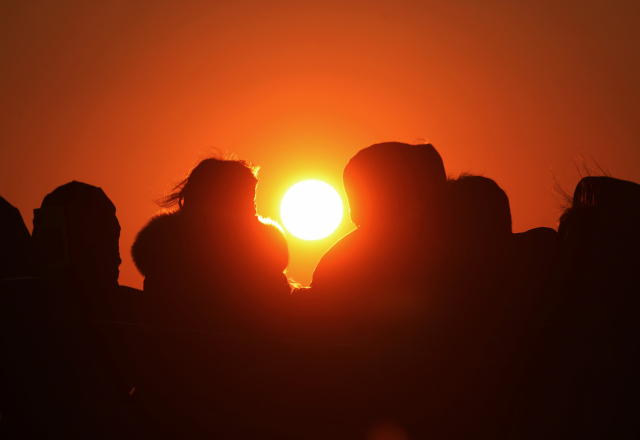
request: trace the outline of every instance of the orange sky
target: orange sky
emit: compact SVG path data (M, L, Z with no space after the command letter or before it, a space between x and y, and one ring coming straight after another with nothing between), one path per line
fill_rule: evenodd
M114 1L99 5L84 1L5 1L0 4L0 194L20 209L28 227L44 196L57 186L75 179L102 187L114 203L122 226L120 283L140 288L143 283L128 254L135 235L157 208L151 200L160 196L212 147L231 152L262 166L257 199L259 213L279 220L279 201L288 187L299 180L315 178L327 181L342 193L341 177L344 164L360 149L376 142L428 140L440 151L448 172L477 171L495 179L510 196L515 232L539 226L555 226L559 205L550 188L552 171L571 192L579 177L573 163L580 151L594 159L616 177L640 182L640 7L637 2L477 1L273 1L181 1ZM322 252L352 227L347 216L336 233L318 242L306 242L289 235L290 275L306 285Z

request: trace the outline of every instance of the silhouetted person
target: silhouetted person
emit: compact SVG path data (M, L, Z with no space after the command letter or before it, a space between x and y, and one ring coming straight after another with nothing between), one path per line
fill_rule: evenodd
M559 233L561 244L552 301L544 318L551 327L548 353L541 365L527 417L518 438L578 439L633 438L640 436L639 406L640 381L637 373L640 366L640 250L640 184L607 177L589 176L582 179L577 185L572 202L560 218Z
M34 210L33 242L37 259L36 269L38 277L19 280L9 280L11 289L2 292L3 332L2 338L8 352L9 394L12 403L6 414L6 436L12 438L73 438L110 437L115 432L132 437L137 421L125 412L109 412L109 407L115 408L124 403L133 382L126 367L127 362L122 353L123 341L113 334L101 338L97 326L106 321L133 320L138 297L144 292L118 285L120 228L114 205L100 188L74 181L57 188L45 197L39 209ZM115 349L107 352L108 345Z
M496 319L503 292L502 286L505 282L512 232L512 224L509 200L506 194L495 181L486 177L463 173L457 178L448 180L450 202L452 211L451 224L453 235L451 242L453 254L447 269L447 280L433 306L434 312L427 325L433 326L434 342L442 348L459 353L463 349L479 349L476 344L482 344L488 336L489 328Z
M463 271L468 275L464 278L474 278L475 285L479 285L490 280L480 280L476 277L495 277L493 268L498 264L502 264L507 245L512 233L512 223L509 200L506 194L495 181L487 177L468 174L462 174L456 179L449 181L449 185L452 210L452 224L455 234L452 242L456 256L457 270Z
M518 341L539 312L546 297L552 280L558 234L552 228L537 228L521 233L513 234L509 200L506 194L495 181L486 177L463 174L449 182L453 216L451 222L456 235L452 241L455 255L449 268L448 285L443 291L443 302L448 305L439 316L439 320L449 320L449 327L458 334L457 343L449 345L455 349L465 348L482 351L486 355L499 355L495 350L502 351L502 357L522 343Z
M73 293L82 311L89 317L122 320L135 320L135 310L140 291L118 284L120 259L119 248L120 226L116 214L116 208L102 189L82 182L73 181L57 188L44 198L40 209L35 210L33 238L37 252L39 275L47 277L52 277L65 282Z
M431 285L440 265L446 234L444 229L446 216L446 176L440 155L431 144L418 145L390 142L373 145L358 152L345 167L343 178L345 190L348 198L351 218L357 229L343 237L326 252L315 269L310 291L301 293L309 304L309 313L316 315L311 321L320 333L325 332L346 340L390 336L396 327L404 327L417 312L425 296L423 286Z
M0 196L0 279L31 276L33 268L31 246L31 237L18 209L14 207L8 202Z
M243 161L209 158L199 163L185 180L175 188L174 192L159 203L163 207L178 206L175 211L156 215L139 233L132 248L133 261L145 277L144 290L151 295L149 300L157 305L160 319L173 324L233 331L258 331L268 320L275 320L281 306L290 294L290 288L284 272L288 263L288 248L283 232L275 222L257 216L254 199L257 180L251 167Z

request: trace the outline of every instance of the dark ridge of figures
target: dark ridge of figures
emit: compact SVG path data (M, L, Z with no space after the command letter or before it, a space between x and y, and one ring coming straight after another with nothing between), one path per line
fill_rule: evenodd
M513 234L508 196L492 178L469 174L446 178L443 160L433 146L391 142L373 145L358 152L345 167L343 178L355 230L338 240L318 262L310 288L293 287L285 275L289 257L285 235L277 223L257 216L255 205L256 169L244 161L215 158L204 159L172 193L157 202L164 208L141 229L130 252L145 281L143 291L118 284L120 227L113 204L101 188L74 181L54 189L35 210L31 237L18 209L0 197L0 325L0 438L235 439L621 439L640 438L640 195L640 185L608 176L586 176L579 182L559 220L558 231L545 227Z

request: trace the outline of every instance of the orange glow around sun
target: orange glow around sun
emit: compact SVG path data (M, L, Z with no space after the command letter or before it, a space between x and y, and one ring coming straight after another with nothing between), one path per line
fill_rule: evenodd
M286 229L297 237L306 240L317 240L328 236L339 226L343 215L343 204L337 192L327 183L316 180L307 180L296 184L288 190L282 200L280 210L282 220Z

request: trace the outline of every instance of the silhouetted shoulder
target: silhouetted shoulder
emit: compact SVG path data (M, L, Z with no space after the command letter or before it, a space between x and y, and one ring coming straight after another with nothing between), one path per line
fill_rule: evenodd
M514 235L520 236L528 240L537 241L553 241L557 239L557 233L554 229L546 227L538 227L521 233L517 233Z
M181 212L174 212L170 213L164 213L154 216L147 224L137 235L131 250L132 257L135 264L142 275L146 276L150 273L158 270L158 266L162 267L170 264L169 258L174 255L180 239L177 234L180 229L181 217Z
M354 262L363 263L361 258L369 253L366 248L369 243L364 234L362 229L357 229L340 238L323 256L314 271L311 286L316 289L321 288L330 288L342 285L352 278L357 279L361 274L357 273L357 264L354 268Z
M556 250L555 249L558 243L558 233L554 229L546 227L539 227L520 233L513 234L513 238L515 242L516 246L522 246L533 251L543 252Z

